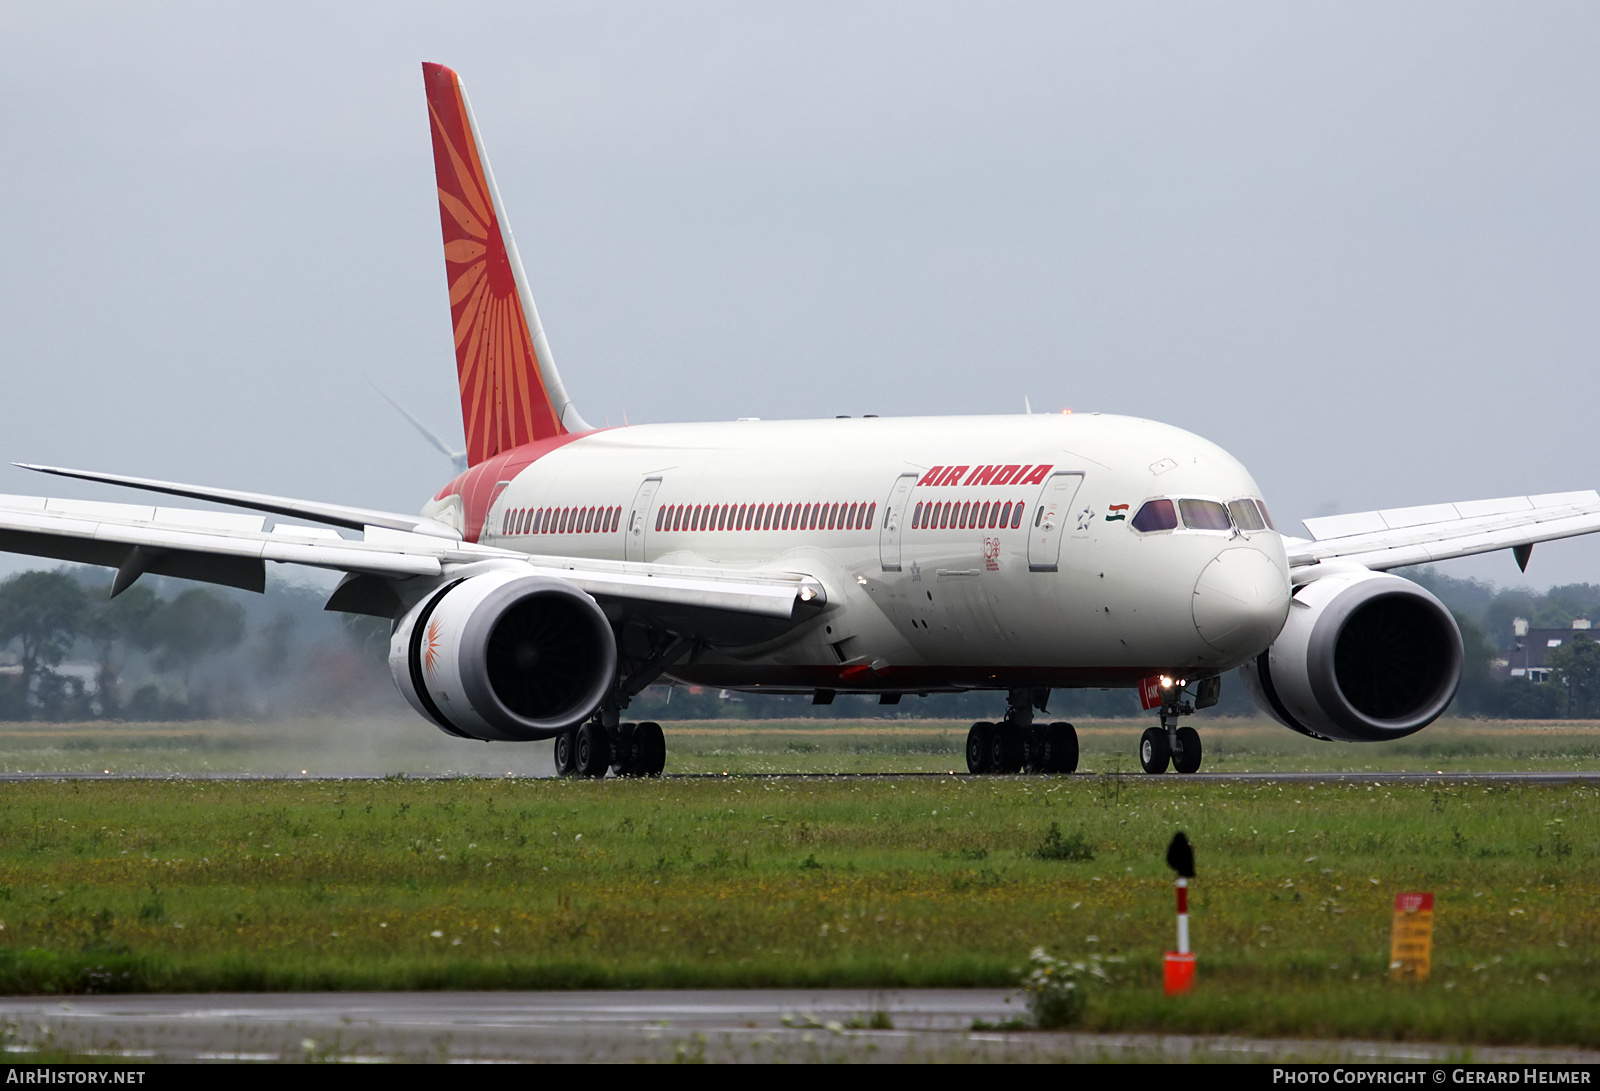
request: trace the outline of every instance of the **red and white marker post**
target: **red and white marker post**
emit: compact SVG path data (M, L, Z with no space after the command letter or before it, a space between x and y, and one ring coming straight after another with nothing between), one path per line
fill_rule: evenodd
M1173 838L1167 853L1167 864L1176 871L1177 935L1177 951L1166 952L1164 963L1164 983L1166 997L1175 997L1188 991L1194 983L1197 956L1190 950L1188 920L1188 901L1187 892L1188 880L1196 874L1192 848L1184 834L1180 831Z
M1180 876L1176 881L1177 925L1177 954L1190 954L1189 942L1188 917L1187 879Z
M1177 919L1177 950L1166 952L1164 968L1165 995L1169 997L1178 996L1188 991L1193 986L1196 964L1196 955L1190 950L1189 933L1187 887L1187 879L1180 876L1176 881Z

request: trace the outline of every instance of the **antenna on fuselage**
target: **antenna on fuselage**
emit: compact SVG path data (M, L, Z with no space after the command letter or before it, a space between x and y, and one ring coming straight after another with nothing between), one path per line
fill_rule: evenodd
M1029 399L1025 394L1024 401L1026 415L1032 415L1033 413Z
M454 471L458 474L463 473L468 468L466 450L453 450L435 433L409 412L372 380L367 378L368 384L398 412L437 450L450 460Z

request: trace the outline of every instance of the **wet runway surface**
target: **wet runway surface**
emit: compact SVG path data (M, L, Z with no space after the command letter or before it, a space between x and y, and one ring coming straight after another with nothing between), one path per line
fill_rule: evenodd
M1167 781L1188 784L1223 783L1249 783L1458 784L1483 783L1554 784L1581 783L1600 784L1600 771L1538 772L1259 772L1179 774L1168 773L1156 778L1139 773L1116 774L1138 783ZM205 781L228 782L273 781L373 781L396 779L396 774L322 772L310 774L188 772L177 773L0 772L0 783L44 780L121 781ZM661 780L768 780L772 779L839 780L864 779L869 780L992 779L968 774L934 773L760 773L756 774L669 774ZM422 774L400 776L400 780L443 781L466 779L537 779L508 774L502 777L476 774ZM1080 773L1052 779L1089 781L1114 774ZM1041 779L1028 774L998 779Z
M695 991L148 995L62 999L0 998L0 1018L9 1062L56 1058L67 1052L124 1062L503 1062L768 1061L944 1062L981 1061L1360 1062L1600 1063L1600 1052L1371 1042L1333 1042L1212 1036L1102 1035L973 1028L975 1019L994 1026L1026 1015L1020 996L1000 990L699 990Z

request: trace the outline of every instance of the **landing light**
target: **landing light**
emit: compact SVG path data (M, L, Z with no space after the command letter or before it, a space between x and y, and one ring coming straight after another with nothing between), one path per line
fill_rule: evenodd
M1160 686L1165 689L1169 689L1172 688L1174 680L1170 677L1165 675L1159 677Z

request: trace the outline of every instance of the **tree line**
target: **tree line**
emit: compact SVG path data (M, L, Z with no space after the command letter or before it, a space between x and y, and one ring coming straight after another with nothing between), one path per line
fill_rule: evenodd
M322 611L326 591L274 579L263 595L147 576L113 599L104 569L67 567L18 573L0 583L0 720L179 720L218 717L260 718L336 710L401 710L385 665L389 625L378 619ZM1552 679L1542 682L1510 677L1494 663L1514 655L1513 618L1526 618L1533 628L1569 628L1575 618L1600 619L1600 584L1569 584L1541 592L1453 578L1430 566L1398 572L1431 590L1452 612L1462 633L1467 664L1452 714L1515 719L1600 718L1600 645L1580 630L1547 657ZM830 705L814 705L810 697L740 694L702 688L657 686L634 698L629 719L922 718L997 720L1004 712L1003 697L989 692L905 697L895 705L881 705L876 697L839 694ZM1137 697L1129 690L1057 690L1049 699L1049 719L1140 716ZM1209 715L1257 715L1238 677L1225 678L1221 703Z
M383 657L387 644L387 625L369 618L325 614L320 608L325 592L274 581L263 596L147 576L112 599L104 570L67 568L20 572L0 582L0 720L181 720L217 717L258 717L358 706L391 699Z
M1587 631L1570 629L1574 619L1590 619L1600 626L1600 584L1581 583L1554 586L1543 592L1522 588L1499 588L1485 581L1451 578L1432 566L1396 571L1428 589L1452 611L1463 638L1465 665L1462 683L1452 710L1455 714L1509 719L1600 718L1600 646ZM1543 683L1512 676L1497 661L1514 659L1518 639L1512 630L1515 618L1527 619L1531 628L1567 629L1572 635L1545 657L1552 677Z

